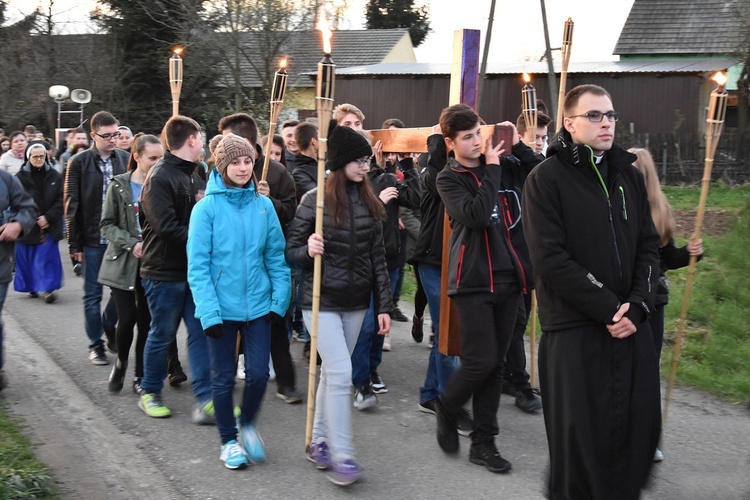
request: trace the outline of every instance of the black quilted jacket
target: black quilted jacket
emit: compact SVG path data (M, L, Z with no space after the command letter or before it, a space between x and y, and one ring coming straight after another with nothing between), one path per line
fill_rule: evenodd
M335 311L348 311L369 308L370 293L374 291L375 309L378 314L389 313L392 308L392 298L386 262L381 225L372 218L359 196L359 184L349 183L347 190L347 214L343 227L333 227L328 212L324 209L323 233L325 249L322 260L322 273L320 310ZM302 307L309 310L312 306L313 259L307 253L307 241L315 229L315 211L317 196L317 188L306 193L299 205L287 235L286 258L289 265L303 271L302 294Z

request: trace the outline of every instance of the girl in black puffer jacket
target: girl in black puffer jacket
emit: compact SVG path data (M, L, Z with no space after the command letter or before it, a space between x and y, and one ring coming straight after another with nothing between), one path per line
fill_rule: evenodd
M344 486L361 478L362 470L355 459L352 443L349 397L351 381L351 353L354 348L372 291L375 298L375 309L378 315L379 335L389 332L392 301L380 221L384 216L382 205L372 192L367 179L372 148L361 134L348 127L335 127L330 135L327 166L331 173L326 182L322 237L315 233L315 212L318 190L309 191L302 199L288 233L286 257L289 264L301 270L303 274L301 302L305 324L311 331L313 264L315 255L321 255L322 263L320 310L318 317L319 330L317 348L322 360L320 383L316 399L312 444L309 457L319 468L331 470L331 481Z

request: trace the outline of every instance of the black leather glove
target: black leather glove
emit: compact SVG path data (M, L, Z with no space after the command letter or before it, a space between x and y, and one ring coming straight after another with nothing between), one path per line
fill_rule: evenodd
M209 337L216 339L218 339L222 337L224 333L223 330L223 324L219 323L220 324L213 325L204 330L204 333Z

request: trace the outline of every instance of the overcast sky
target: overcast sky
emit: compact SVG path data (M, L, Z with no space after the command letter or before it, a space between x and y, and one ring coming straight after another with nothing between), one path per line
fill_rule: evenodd
M575 23L571 61L600 61L616 59L612 54L617 40L634 0L546 0L546 5L551 47L560 47L564 22L569 16ZM521 61L537 61L543 56L545 47L540 0L497 0L490 51L490 61L500 62ZM491 0L416 0L415 4L425 3L429 5L432 31L422 45L415 50L419 62L450 62L452 47L453 31L460 29L480 29L483 41L486 35ZM95 0L54 0L54 13L63 33L85 32L85 22L89 12L95 5ZM349 0L349 14L342 27L353 29L363 29L366 0ZM10 0L9 16L27 13L37 6L47 9L51 0Z

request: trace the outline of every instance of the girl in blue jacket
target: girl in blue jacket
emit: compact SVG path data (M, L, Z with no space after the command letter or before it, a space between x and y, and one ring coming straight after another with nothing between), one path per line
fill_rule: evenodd
M196 305L196 315L209 339L212 395L217 424L222 443L220 458L227 468L235 469L266 460L263 444L254 424L269 379L270 314L284 315L289 305L291 290L291 274L284 257L285 241L279 221L270 199L258 194L253 176L255 150L245 139L231 133L218 140L210 141L216 168L210 173L205 196L192 211L188 235L188 280ZM242 336L246 378L239 422L239 443L233 412L232 395L235 377L235 352L238 334Z

